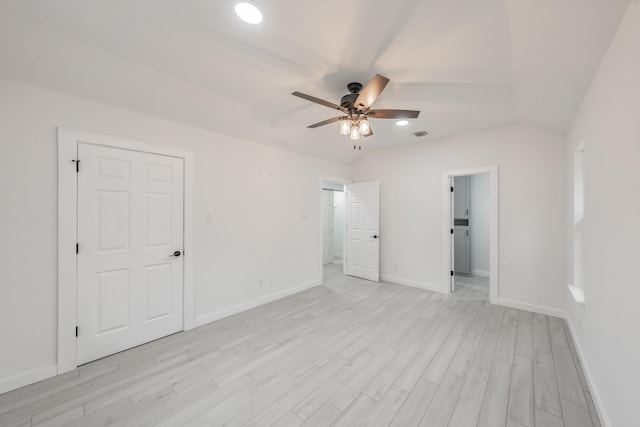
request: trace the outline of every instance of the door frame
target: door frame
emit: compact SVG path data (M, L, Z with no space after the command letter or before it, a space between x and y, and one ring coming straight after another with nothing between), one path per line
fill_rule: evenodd
M331 204L332 212L335 207L335 200L334 193L337 191L333 190L323 189L323 195L322 200L323 208L329 207L325 205L325 199L330 193L331 197ZM330 262L327 262L327 258L324 257L325 249L324 244L322 245L323 255L323 266L334 262L333 255L333 237L331 240L331 258ZM322 223L323 229L323 233L322 238L324 243L326 229L324 227L326 219L323 214ZM331 221L331 229L332 237L335 230L334 218L332 216ZM323 209L324 214L325 209Z
M318 244L318 276L319 278L318 283L324 283L323 270L323 235L324 213L322 196L323 198L323 181L331 182L337 184L345 185L353 183L353 180L344 178L321 175L319 175L318 184L318 203L319 217L318 226L319 232L318 237L319 241ZM343 275L346 270L346 264L344 261L346 257L346 233L346 220L345 223L345 229L343 247Z
M57 375L77 369L77 353L75 329L77 324L77 259L75 248L77 241L77 225L78 221L77 208L78 197L76 164L78 144L85 143L181 158L184 162L184 246L183 251L186 255L183 261L183 305L183 326L185 331L194 328L195 303L194 305L193 257L193 152L163 146L155 145L109 136L58 127L58 314L57 333L58 350Z
M443 171L442 180L442 246L443 250L442 263L442 287L446 294L451 294L451 269L453 257L453 247L450 230L451 226L452 205L451 200L451 181L453 177L489 173L490 203L489 237L490 277L490 303L496 304L499 298L499 176L497 164L492 166L476 167Z

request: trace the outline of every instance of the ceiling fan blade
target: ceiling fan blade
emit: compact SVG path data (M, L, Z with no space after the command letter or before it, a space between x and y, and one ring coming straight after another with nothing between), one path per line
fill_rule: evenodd
M334 109L347 113L348 111L347 109L341 106L321 99L305 94L296 91L291 94L293 95L312 102L328 107Z
M416 118L420 115L420 111L412 110L406 110L384 109L379 110L372 110L367 113L367 117L371 118L382 119L408 118Z
M378 74L361 90L359 95L354 104L354 106L360 110L365 110L369 109L389 82L389 79Z
M316 128L322 126L339 121L346 117L342 116L338 116L340 117L336 117L329 119L325 120L321 122L313 124L308 126L308 128Z

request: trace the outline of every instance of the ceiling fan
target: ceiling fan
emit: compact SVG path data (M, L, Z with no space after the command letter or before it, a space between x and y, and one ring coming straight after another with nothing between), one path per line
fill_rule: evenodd
M310 125L308 128L315 128L340 121L341 134L350 135L352 140L357 140L362 136L366 137L374 135L367 118L386 119L403 119L418 118L420 111L387 109L372 110L371 106L389 83L389 79L378 74L365 86L357 82L348 83L347 88L350 93L342 97L339 105L296 91L291 95L340 111L345 114ZM354 145L354 149L362 149L362 145Z

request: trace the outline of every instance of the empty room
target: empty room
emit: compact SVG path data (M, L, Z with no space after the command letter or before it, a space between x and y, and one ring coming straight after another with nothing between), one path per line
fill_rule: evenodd
M640 263L640 7L638 0L428 0L312 2L285 0L0 0L0 426L154 426L635 427L640 419L640 277L634 267Z

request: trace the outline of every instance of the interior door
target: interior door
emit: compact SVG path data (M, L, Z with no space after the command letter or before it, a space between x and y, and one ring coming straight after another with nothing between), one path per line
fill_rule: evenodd
M374 281L379 281L379 182L370 182L366 183L346 184L347 240L346 274Z
M82 364L138 345L183 330L183 232L183 180L183 159L116 148L80 143L78 147L78 157L81 163L78 180L78 314L77 362Z
M323 264L328 264L333 262L333 233L334 227L333 223L334 215L334 201L333 192L329 190L323 190Z

